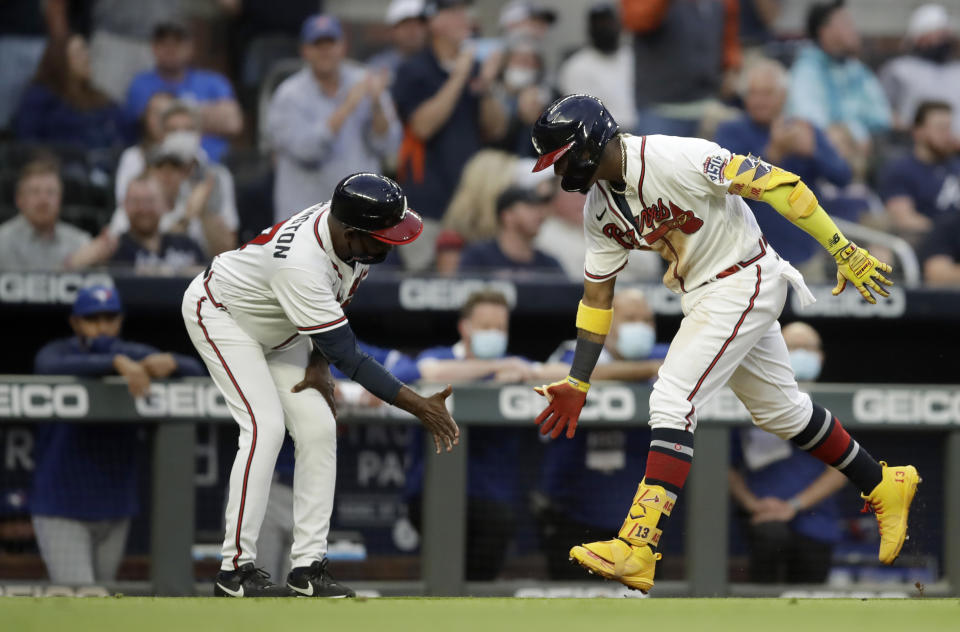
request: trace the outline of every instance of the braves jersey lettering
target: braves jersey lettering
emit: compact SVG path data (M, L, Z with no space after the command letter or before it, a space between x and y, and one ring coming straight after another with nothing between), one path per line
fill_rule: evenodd
M631 249L654 249L670 263L663 279L666 286L678 294L692 290L736 263L754 256L761 233L749 208L741 198L728 194L729 181L723 177L723 169L731 154L714 143L699 139L655 135L642 137L624 136L627 164L624 190L615 190L607 181L599 181L588 193L584 211L584 226L587 248L585 275L588 280L608 279L625 266Z

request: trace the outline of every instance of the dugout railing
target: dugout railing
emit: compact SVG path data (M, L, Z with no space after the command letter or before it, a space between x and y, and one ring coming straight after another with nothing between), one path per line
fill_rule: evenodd
M194 455L197 423L232 423L216 387L205 377L153 383L149 397L133 400L120 379L82 380L68 377L0 376L0 424L21 424L49 421L154 423L150 558L153 595L187 595L196 593L193 560L195 502L193 469L184 465L184 455ZM467 451L471 426L528 426L543 402L527 385L457 387L450 400L453 413L461 427L461 445L451 453L435 455L431 446L426 452L420 582L393 588L393 592L449 596L469 594L464 575ZM943 581L937 593L960 595L960 387L936 385L815 384L808 390L815 399L838 415L850 429L940 433L944 439L943 506ZM729 429L750 423L745 410L731 392L722 392L701 414L695 438L696 459L685 490L686 520L686 581L673 583L664 592L693 596L722 596L744 592L729 584L727 575L729 502L726 472L729 464ZM583 424L601 421L606 426L646 424L650 386L618 383L597 383L592 389L581 419ZM342 410L341 423L416 423L402 411ZM471 595L490 591L471 584Z

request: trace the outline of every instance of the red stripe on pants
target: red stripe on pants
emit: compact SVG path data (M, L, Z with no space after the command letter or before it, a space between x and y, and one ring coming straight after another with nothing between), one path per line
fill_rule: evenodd
M202 297L197 303L197 319L207 341L213 349L237 391L246 408L252 423L252 441L243 477L238 522L235 537L237 551L232 561L234 568L238 568L238 560L242 552L240 537L245 505L245 500L249 473L257 442L257 427L256 420L250 405L219 350L210 337L202 320L201 311L201 306L206 297Z
M851 439L849 435L835 417L832 421L830 430L826 439L821 445L811 451L811 454L823 462L829 465L834 463L840 459L849 446Z
M683 487L691 466L690 462L669 455L661 452L651 450L648 453L645 475L646 480L653 479L665 482L675 486L679 489Z

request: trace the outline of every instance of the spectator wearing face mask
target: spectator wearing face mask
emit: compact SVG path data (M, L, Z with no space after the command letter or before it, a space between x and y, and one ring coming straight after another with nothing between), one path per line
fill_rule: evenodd
M924 4L913 11L909 20L903 44L905 53L888 61L880 70L879 77L892 109L894 126L901 130L909 130L919 107L924 101L940 101L950 104L953 109L953 133L960 135L960 63L954 57L956 46L956 30L945 7L939 4Z
M172 101L161 116L163 139L150 153L144 166L159 180L167 203L167 212L161 220L161 231L187 235L201 246L207 255L212 256L236 247L236 238L239 222L232 174L225 166L211 162L201 144L199 112L185 101ZM129 219L122 208L118 207L111 219L110 231L119 236L129 229ZM135 176L133 167L124 176Z
M517 35L509 38L505 49L502 54L503 64L498 77L495 91L508 114L509 120L506 135L497 143L497 147L519 156L537 157L530 138L530 128L550 102L557 96L555 92L545 81L546 68L543 54L537 41L528 36Z
M622 27L614 3L604 2L591 6L587 15L588 45L575 52L560 66L558 82L561 93L566 94L580 93L595 96L601 100L625 132L635 130L637 116L634 86L634 56L630 46L621 42Z
M834 544L840 539L839 511L834 494L846 484L845 476L785 441L753 426L734 433L734 459L729 474L731 494L743 512L750 552L749 581L759 583L824 583L828 577ZM801 321L784 326L782 333L797 380L802 383L814 381L819 377L823 360L820 336L813 328Z
M507 42L507 46L503 53L503 66L498 77L496 92L509 116L506 135L496 145L513 154L532 158L538 156L530 139L530 129L550 102L558 95L546 82L546 62L537 42L529 37L521 35L512 37Z
M567 564L565 554L570 548L596 535L618 528L622 521L623 490L630 489L638 472L644 471L650 436L649 430L641 428L628 429L583 427L572 439L550 442L545 446L539 491L534 495L534 509L551 579L577 579L582 572L574 565ZM613 306L613 321L594 375L595 379L614 379L646 382L654 378L668 349L666 343L657 343L654 315L641 290L632 288L616 293ZM576 342L571 340L561 345L537 375L547 381L563 378L569 370Z
M466 574L468 580L494 580L501 570L508 545L513 535L518 498L516 484L520 454L520 435L518 429L478 428L470 430L468 446L467 553ZM526 359L507 355L509 332L509 305L504 295L494 291L478 291L469 296L463 306L458 324L459 341L453 345L428 349L417 356L417 364L424 382L466 383L479 381L518 382L530 379L536 367ZM421 522L423 471L423 433L416 429L410 440L405 493L409 504L411 521L419 530Z
M30 504L34 529L49 578L55 584L89 584L113 581L123 556L131 518L139 512L138 476L142 429L132 424L83 424L58 422L40 425L36 433L36 460ZM119 375L125 379L131 396L137 398L148 394L152 380L170 376L205 375L202 365L192 357L161 352L150 346L122 339L123 308L115 288L94 286L79 290L69 320L75 336L50 342L38 351L35 361L36 374L87 377Z

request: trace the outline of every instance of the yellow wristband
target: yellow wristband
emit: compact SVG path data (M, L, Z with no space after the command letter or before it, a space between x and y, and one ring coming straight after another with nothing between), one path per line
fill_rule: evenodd
M590 387L590 383L588 382L582 381L568 375L565 379L565 382L572 387L584 393L587 393Z
M600 335L607 335L610 331L613 313L613 309L603 309L595 308L585 305L582 300L579 304L576 321L576 328Z

